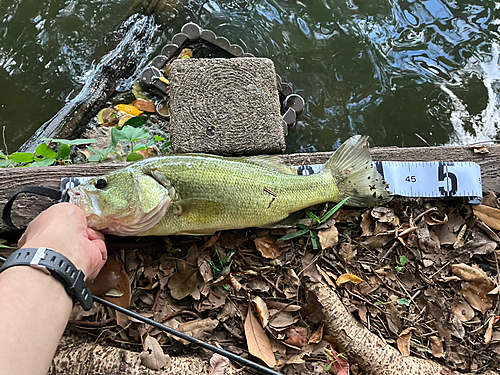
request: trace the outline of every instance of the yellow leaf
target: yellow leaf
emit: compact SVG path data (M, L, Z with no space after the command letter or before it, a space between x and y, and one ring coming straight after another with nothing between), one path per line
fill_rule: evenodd
M484 205L472 205L473 211L476 216L487 225L491 228L496 230L500 230L500 210L495 208Z
M124 112L133 116L138 116L144 113L132 105L119 104L115 106L115 108L116 110Z
M159 77L159 80L163 82L168 85L170 84L169 80L164 77Z
M355 284L356 285L364 281L364 280L352 274L343 274L338 278L336 282L339 287L342 284L347 282L351 282Z

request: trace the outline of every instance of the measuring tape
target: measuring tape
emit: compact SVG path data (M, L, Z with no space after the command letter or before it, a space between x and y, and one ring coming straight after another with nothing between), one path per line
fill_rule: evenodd
M433 198L446 197L465 197L473 204L479 204L482 200L482 187L480 166L473 162L444 162L440 161L430 162L408 162L386 161L375 161L373 166L382 176L389 185L389 189L393 194L408 197L429 197ZM90 180L93 177L71 177L61 179L61 192L66 191ZM299 175L310 175L318 172L323 168L322 164L296 166Z
M473 204L479 204L482 200L482 187L480 166L476 163L472 162L444 162L440 161L430 162L408 162L386 161L377 161L373 163L375 169L379 172L389 185L389 189L393 194L408 197L428 197L432 198L447 197L466 197ZM319 172L323 168L324 164L316 164L312 165L305 165L297 167L299 175L308 175Z

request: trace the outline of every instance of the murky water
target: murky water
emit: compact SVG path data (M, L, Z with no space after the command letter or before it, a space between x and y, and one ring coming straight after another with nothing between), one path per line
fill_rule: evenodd
M213 0L201 2L189 1L170 14L165 14L150 52L153 57L162 45L187 21L193 21L229 39L255 55L272 58L283 81L292 83L294 90L305 98L308 108L288 136L288 152L329 150L354 133L370 134L375 145L411 146L429 144L462 144L496 138L500 119L499 25L500 3L483 0L318 0L304 1L250 0L231 1ZM5 139L10 152L15 149L42 123L48 119L80 88L92 66L117 43L115 29L127 16L133 0L98 1L94 0L0 0L0 128L5 127Z

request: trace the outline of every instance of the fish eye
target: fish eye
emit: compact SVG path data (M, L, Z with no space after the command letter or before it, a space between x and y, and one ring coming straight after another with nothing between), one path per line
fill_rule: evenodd
M107 186L107 182L106 179L102 178L100 178L96 180L95 184L95 188L99 189L103 189Z

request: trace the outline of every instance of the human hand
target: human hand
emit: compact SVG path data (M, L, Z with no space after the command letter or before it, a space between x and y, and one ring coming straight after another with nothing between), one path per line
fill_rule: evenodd
M88 228L85 215L81 209L75 205L68 203L61 203L52 206L37 216L28 226L18 243L18 248L32 248L45 247L53 249L71 260L76 267L82 270L87 281L93 280L97 275L106 262L107 257L107 253L103 234Z

